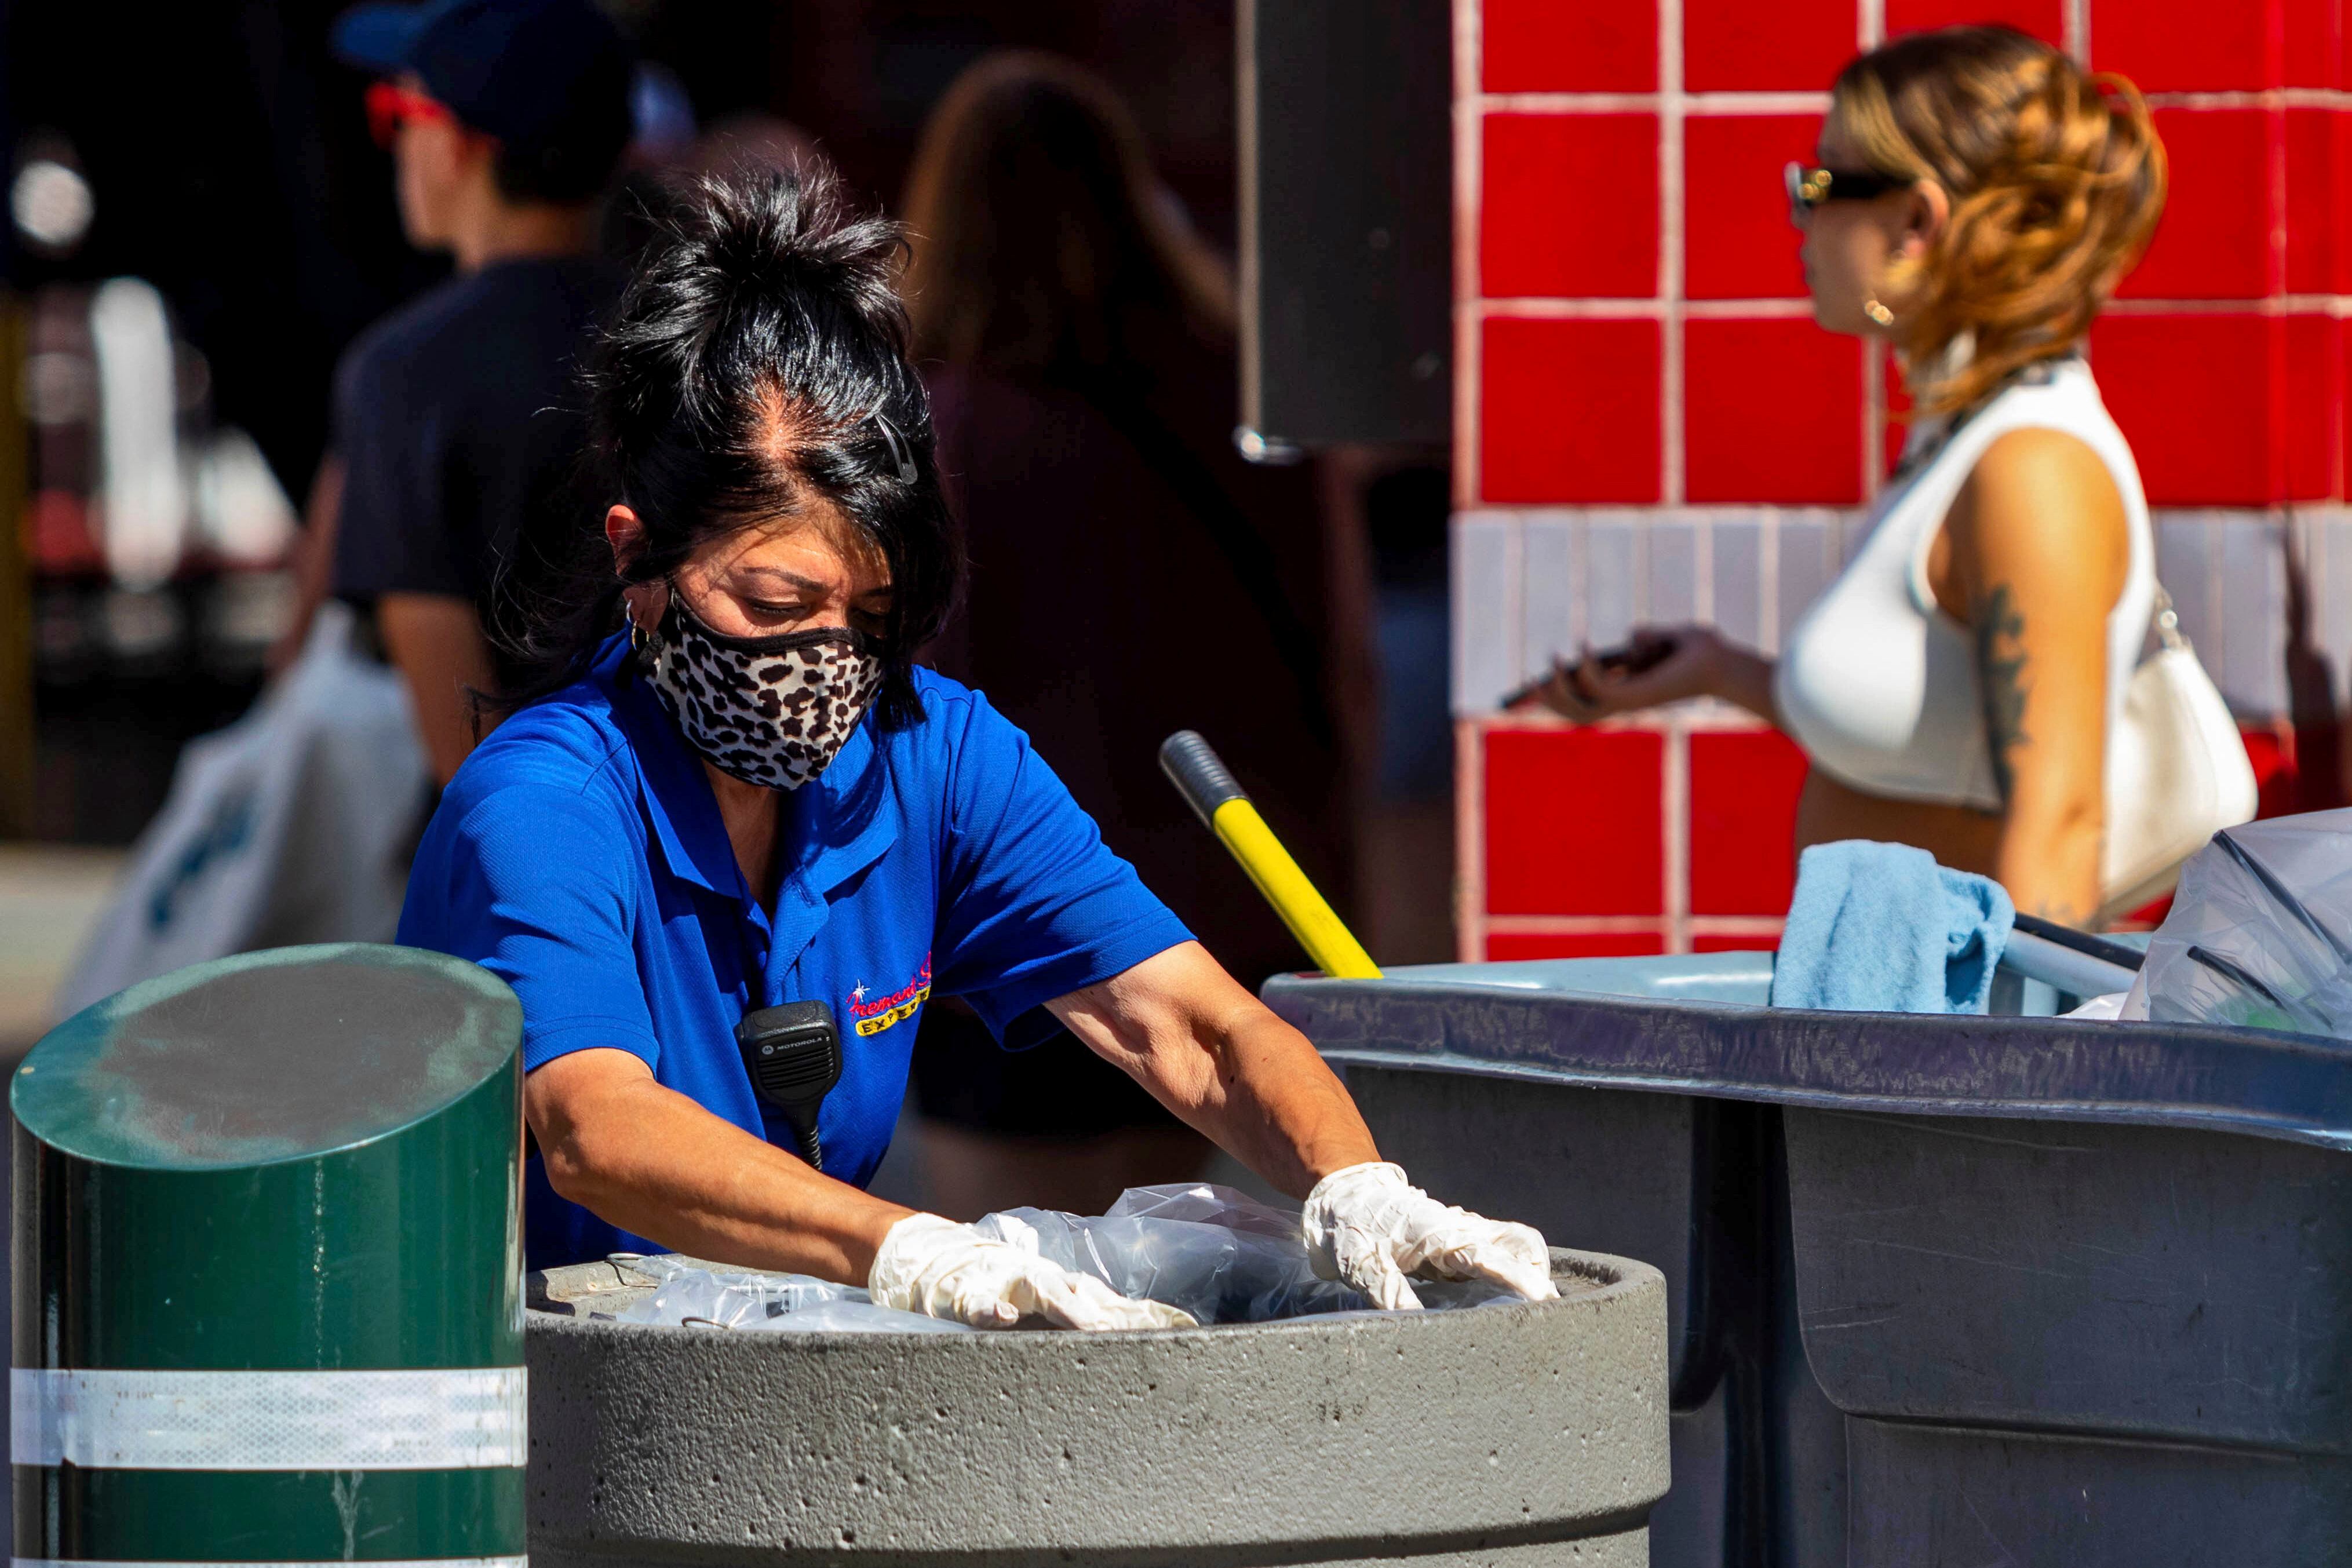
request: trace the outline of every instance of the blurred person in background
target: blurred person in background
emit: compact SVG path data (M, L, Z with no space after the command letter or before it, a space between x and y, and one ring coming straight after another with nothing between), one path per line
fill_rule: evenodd
M585 430L572 382L590 331L618 293L618 272L594 256L598 202L631 137L632 58L611 22L588 0L445 0L426 5L362 5L338 20L333 44L344 62L376 74L367 104L378 138L392 151L402 225L412 245L451 254L457 276L373 326L346 352L335 377L332 454L313 501L306 565L314 582L373 613L379 643L404 677L436 775L445 785L478 736L471 693L495 693L512 674L499 649L502 604L530 574L535 544L577 504L572 487Z
M1116 849L1244 985L1304 962L1293 941L1158 771L1158 744L1175 729L1196 728L1219 748L1302 862L1335 899L1344 898L1345 808L1320 637L1322 531L1309 471L1250 468L1230 445L1236 415L1235 304L1230 278L1156 176L1136 123L1108 86L1077 66L1039 53L987 58L956 80L921 135L903 213L911 247L906 288L948 485L965 532L971 575L965 605L934 648L940 670L978 688L1032 738ZM971 1013L934 1006L922 1020L915 1072L930 1189L951 1211L977 1215L1009 1200L1094 1214L1127 1185L1195 1176L1208 1148L1118 1071L1064 1035L1022 1054L1000 1052Z
M1787 178L1816 321L1827 330L1893 344L1912 394L1916 424L1858 555L1789 636L1777 661L1700 626L1640 629L1624 653L1559 668L1534 700L1581 721L1704 695L1733 702L1782 728L1812 762L1798 812L1797 846L1855 837L1907 843L2001 882L2021 911L2084 924L2099 910L2105 748L2148 628L2157 589L2147 507L2132 452L2105 410L2080 348L2093 320L2147 245L2166 198L2166 157L2140 95L2121 78L2087 76L2056 48L2004 27L1958 27L1910 37L1858 58L1837 79L1813 168L1792 165Z

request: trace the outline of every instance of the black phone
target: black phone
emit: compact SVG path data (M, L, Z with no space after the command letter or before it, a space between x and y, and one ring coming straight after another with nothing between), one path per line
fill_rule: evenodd
M817 1114L822 1102L841 1077L843 1062L836 1026L829 1005L817 1001L791 1003L748 1012L736 1027L736 1037L747 1074L759 1095L783 1113L801 1142L800 1152L814 1170L823 1171L822 1151L817 1131Z
M1615 673L1640 674L1656 667L1673 655L1678 644L1673 637L1654 637L1640 643L1630 643L1591 655L1593 663L1601 670ZM1557 668L1504 696L1499 706L1507 711L1532 700L1556 678Z

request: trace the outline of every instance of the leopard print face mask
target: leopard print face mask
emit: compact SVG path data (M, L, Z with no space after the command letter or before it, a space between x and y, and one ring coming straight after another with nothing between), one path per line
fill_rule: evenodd
M651 688L693 746L726 773L749 784L781 790L795 789L824 771L856 728L880 689L885 667L866 636L838 626L756 638L715 633L687 609L674 586L658 626L639 648L639 664Z

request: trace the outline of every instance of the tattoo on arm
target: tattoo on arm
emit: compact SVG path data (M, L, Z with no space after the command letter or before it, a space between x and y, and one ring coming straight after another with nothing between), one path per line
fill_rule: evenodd
M1975 605L1974 625L1978 668L1989 752L1997 790L2005 806L2011 795L2013 780L2012 753L2031 742L2023 725L2029 686L2025 675L2028 658L2022 645L2024 624L2021 613L2015 607L2008 584L1995 584Z

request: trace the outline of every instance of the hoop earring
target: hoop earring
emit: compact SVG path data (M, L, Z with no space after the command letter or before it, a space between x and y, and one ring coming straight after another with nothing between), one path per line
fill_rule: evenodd
M1869 298L1864 303L1863 309L1864 315L1873 322L1881 327L1891 327L1895 321L1892 310L1874 298Z

